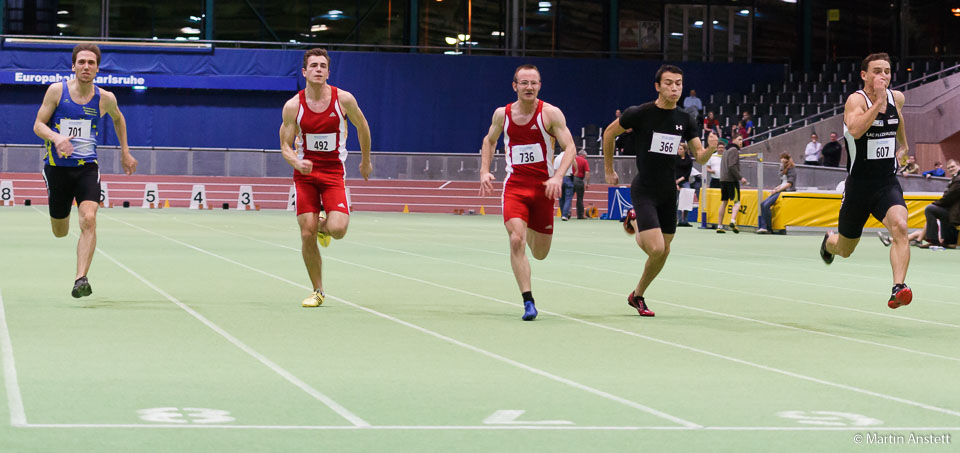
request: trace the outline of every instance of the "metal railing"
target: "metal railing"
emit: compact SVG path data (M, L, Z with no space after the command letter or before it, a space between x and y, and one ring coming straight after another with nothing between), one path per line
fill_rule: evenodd
M820 121L843 112L844 105L842 104L828 110L819 112L815 114L792 121L784 125L773 128L746 138L745 141L751 141L751 143L756 143L796 128L806 126L813 122ZM916 85L927 83L941 78L956 72L960 72L960 64L958 64L924 76L915 80L908 81L890 88L902 91L916 87Z

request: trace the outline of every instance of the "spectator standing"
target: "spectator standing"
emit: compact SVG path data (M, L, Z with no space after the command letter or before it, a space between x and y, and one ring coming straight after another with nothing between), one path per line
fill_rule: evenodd
M715 118L714 111L708 111L704 120L704 131L703 133L708 135L710 132L717 133L718 137L722 136L719 124L719 120Z
M821 157L822 144L818 142L818 137L815 133L811 135L811 141L806 146L804 153L805 165L819 166Z
M729 226L734 233L739 233L739 229L737 225L736 218L741 205L740 196L740 185L748 183L746 179L742 177L739 164L740 148L742 144L742 138L736 136L730 143L722 156L721 173L721 206L718 214L717 233L725 233L725 229L723 225L724 216L728 202L733 202L733 209Z
M789 153L783 152L780 156L781 163L780 172L781 183L773 190L773 194L764 199L760 206L761 214L756 234L768 234L772 229L772 208L783 191L795 191L796 183L796 172L795 165Z
M823 145L821 152L823 161L823 166L828 167L839 167L843 149L841 144L838 140L838 134L835 132L831 132L830 136L830 140L827 144Z
M691 174L693 167L693 160L691 155L687 152L685 144L681 142L676 159L676 163L674 169L679 201L679 192L681 188L691 188ZM687 211L678 211L678 226L685 227L690 227L687 218Z
M750 141L746 139L754 134L754 124L751 118L750 112L744 111L742 115L743 128L741 130L741 136L744 140L741 146L750 146Z
M590 173L589 161L586 158L586 152L582 150L576 156L574 165L575 167L573 177L573 189L577 199L576 203L577 215L577 219L585 219L584 203L583 202L585 190L587 190Z
M708 187L719 189L720 187L720 172L722 164L722 155L725 150L725 142L721 140L718 144L717 152L710 157L705 166L706 171L710 174L710 182Z
M572 199L574 189L573 174L577 162L575 162L567 168L567 172L564 176L559 201L558 199L561 212L561 218L564 222L569 219ZM561 165L563 154L562 152L555 157L553 165L555 171L558 171ZM579 151L585 154L585 150Z

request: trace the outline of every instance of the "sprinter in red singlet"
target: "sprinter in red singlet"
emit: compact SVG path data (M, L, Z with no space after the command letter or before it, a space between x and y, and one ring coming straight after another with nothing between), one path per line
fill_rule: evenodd
M324 300L321 259L318 243L327 248L331 239L341 239L346 233L349 222L349 207L344 183L345 173L347 127L346 122L348 118L357 130L362 156L359 169L365 181L373 171L370 157L370 132L368 124L353 95L328 84L330 57L324 49L316 48L304 53L302 73L306 80L306 88L285 103L282 113L283 122L280 131L282 156L295 170L293 176L296 189L296 206L302 244L302 256L314 289L313 293L301 303L303 307L318 307Z
M518 96L517 101L497 109L494 113L492 123L482 144L481 155L481 196L492 193L494 177L489 170L499 136L503 133L507 176L504 182L502 197L503 218L510 239L511 265L523 299L525 311L522 320L529 321L535 319L537 314L531 289L531 273L525 250L528 243L534 258L544 260L550 249L553 230L554 200L559 197L563 176L575 157L575 148L563 114L557 107L538 99L541 84L540 73L536 67L528 64L518 67L514 74L513 87ZM555 139L564 150L560 166L555 173L552 164Z

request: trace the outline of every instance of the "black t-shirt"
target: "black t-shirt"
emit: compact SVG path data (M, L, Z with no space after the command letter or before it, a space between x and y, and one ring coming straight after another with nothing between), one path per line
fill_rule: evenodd
M839 167L842 151L842 145L837 141L830 141L822 147L823 164L824 166L833 167Z
M669 110L658 108L653 101L637 106L632 106L626 109L619 118L620 125L625 129L633 129L632 140L637 156L638 180L645 187L667 190L675 190L674 170L680 141L687 142L700 135L700 131L696 122L689 114L676 108Z

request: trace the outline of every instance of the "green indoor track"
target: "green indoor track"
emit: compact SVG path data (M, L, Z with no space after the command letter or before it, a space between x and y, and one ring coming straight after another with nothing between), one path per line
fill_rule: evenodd
M656 318L642 318L625 303L643 268L645 256L615 221L557 221L552 250L545 261L531 260L534 294L541 315L533 322L521 322L522 302L509 264L508 239L500 217L356 212L347 235L322 251L327 298L322 308L302 309L299 302L310 293L294 214L286 212L102 209L98 217L98 250L89 276L94 295L81 299L71 298L77 235L76 213L69 237L54 239L45 207L0 207L0 378L0 448L1 452L395 452L674 451L683 452L956 451L960 427L960 252L914 250L907 280L915 292L913 304L892 311L885 306L891 285L887 248L867 234L854 255L826 267L819 258L820 235L761 236L679 228L667 265L646 294Z

